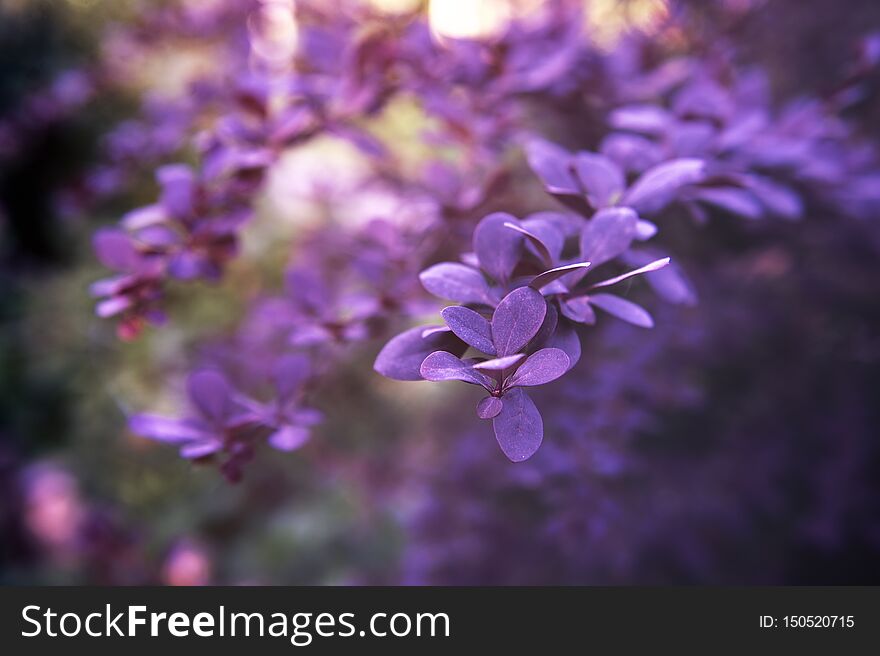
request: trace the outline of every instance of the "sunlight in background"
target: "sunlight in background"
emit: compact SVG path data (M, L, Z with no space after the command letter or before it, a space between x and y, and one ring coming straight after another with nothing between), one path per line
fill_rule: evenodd
M432 32L440 42L445 38L460 39L491 39L501 36L513 20L529 18L542 10L553 11L553 2L546 0L430 0L428 7L428 16ZM593 38L602 45L610 45L628 30L650 31L657 28L669 15L668 0L584 0L583 5L586 25ZM375 3L403 4L409 0L370 0Z
M288 64L296 52L298 44L298 28L295 13L295 8L293 0L261 0L262 6L250 15L248 22L248 28L250 36L252 50L255 56L271 66L283 66Z
M430 0L428 7L428 16L432 32L437 39L441 41L445 38L460 39L486 39L499 36L503 33L513 17L513 0Z
M588 0L585 4L585 20L588 33L593 41L603 47L610 47L628 31L635 30L650 33L655 31L669 15L668 0Z
M423 0L367 0L367 4L378 11L389 14L406 14L414 11L421 6Z

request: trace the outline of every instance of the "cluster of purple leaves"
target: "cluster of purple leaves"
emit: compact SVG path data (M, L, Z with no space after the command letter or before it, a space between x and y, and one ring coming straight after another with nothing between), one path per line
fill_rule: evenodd
M515 110L515 98L551 87L577 64L577 48L584 45L568 27L566 55L546 70L534 71L567 22L567 13L527 31L515 29L491 49L489 62L473 55L485 48L479 43L459 42L441 48L432 38L425 22L413 15L371 33L358 29L363 20L388 21L356 3L330 10L319 3L297 3L302 45L288 74L248 65L248 50L230 46L226 54L245 71L231 79L198 79L192 83L186 103L156 102L146 104L141 120L120 125L108 141L108 162L94 179L112 189L130 176L128 161L148 162L184 149L180 137L206 116L218 116L210 130L193 135L192 144L200 164L191 175L205 190L200 197L206 205L171 209L162 201L166 196L185 193L167 189L167 177L182 178L179 164L158 177L163 197L158 204L127 215L121 222L135 250L157 263L151 269L156 306L160 303L162 282L167 279L214 278L234 252L235 237L250 214L244 208L259 191L266 172L282 152L323 134L348 140L375 159L380 170L388 165L388 148L357 126L358 121L377 115L394 96L415 95L442 127L424 136L428 142L462 147L473 167L494 169L494 158L514 134L513 122L500 117ZM101 303L101 315L109 316L107 308L123 308L121 335L134 336L143 323L156 321L155 311L127 295L111 294L114 304ZM485 184L462 186L455 174L444 171L449 196L442 203L452 210L466 209L482 200ZM231 18L221 11L222 19L207 21L206 41ZM152 241L156 222L164 224L159 248ZM204 17L198 15L192 31L198 34ZM141 231L146 221L151 229L145 241ZM162 21L167 10L145 22ZM244 7L237 16L246 16L252 7Z
M431 208L415 236L388 222L363 232L324 234L309 252L299 248L287 268L288 295L254 303L233 343L243 340L262 354L246 376L264 384L273 374L272 362L287 353L309 353L311 372L324 371L326 349L376 336L400 318L417 315L425 305L416 281L432 294L459 304L442 310L444 325L414 328L391 340L377 357L375 370L395 380L462 380L486 391L476 410L479 418L492 420L498 442L511 461L528 459L544 440L543 419L525 389L551 383L571 369L580 357L582 327L596 322L596 309L643 328L654 325L649 312L626 297L631 279L641 274L658 294L673 303L694 304L694 288L664 251L647 244L658 232L659 220L681 209L702 220L719 211L743 217L799 217L809 194L862 213L876 204L876 157L872 148L858 145L830 101L799 101L774 110L761 72L742 73L723 48L717 57L668 57L659 65L645 66L646 40L624 40L611 53L600 52L582 31L579 3L560 0L540 20L513 24L502 36L485 41L435 41L421 13L388 18L352 2L330 10L316 2L297 2L301 47L284 70L260 65L238 40L228 47L242 67L191 87L187 109L161 111L141 125L127 145L123 128L116 136L123 162L165 124L192 134L188 147L196 153L197 167L172 164L158 169L159 202L126 215L120 228L100 231L94 239L99 258L119 275L95 284L99 315L119 317L121 337L135 337L145 323L164 321L163 290L167 279L217 279L237 250L236 244L271 167L281 154L322 135L348 140L371 159L375 177L405 199L428 200ZM455 165L439 159L414 176L396 160L393 143L382 143L363 128L397 98L414 99L435 124L423 137L427 145L455 149L461 156ZM469 240L469 225L492 205L493 195L512 167L506 156L515 144L525 144L526 159L548 193L565 207L524 216L495 212L481 219ZM571 137L573 152L536 136L535 106L594 116L609 128L598 141ZM223 422L240 418L236 404L211 438L239 466L238 445L279 426L248 418L245 439ZM460 241L461 261L435 264L415 276L434 257L431 248L411 248L447 230ZM365 240L369 246L340 263L341 245ZM194 129L208 114L214 118L206 132Z
M304 445L310 437L310 427L321 420L320 412L302 406L303 385L310 375L310 362L304 355L284 356L275 363L272 381L272 393L269 402L262 402L235 390L224 375L216 370L206 369L194 372L187 379L187 392L193 413L182 419L150 415L134 415L129 422L131 430L143 436L180 447L181 457L197 460L222 455L221 470L227 479L234 482L241 478L243 465L254 456L254 444L264 441L279 451L293 451Z
M446 325L414 328L393 339L378 355L375 367L382 374L398 380L458 380L483 387L489 395L479 402L477 413L481 419L491 419L499 445L511 461L523 461L535 453L544 438L543 421L531 398L521 388L542 385L556 380L576 364L582 351L576 326L596 323L595 308L641 328L654 326L650 314L636 303L605 290L641 274L660 273L654 279L656 288L673 301L691 302L690 288L674 269L659 273L671 261L666 256L607 278L595 280L594 268L642 260L645 252L631 248L634 242L646 241L656 234L657 226L639 215L660 211L685 189L705 179L703 160L677 158L648 169L629 186L623 173L605 156L584 152L573 155L546 141L535 141L529 145L529 161L549 192L580 213L540 212L521 220L508 214L494 213L482 219L473 233L473 252L465 254L460 263L444 262L422 271L420 281L428 292L463 305L446 307L441 313ZM474 357L461 359L472 348Z
M651 340L635 339L634 330L619 322L604 324L586 347L585 363L566 376L564 384L538 398L554 436L530 461L511 468L491 467L498 454L452 411L433 418L444 459L417 473L423 484L407 525L414 544L406 555L404 581L409 584L498 585L527 584L816 583L877 577L873 563L880 539L874 466L879 448L875 437L878 355L865 328L877 318L865 281L878 279L876 226L864 225L845 230L833 222L808 221L795 232L754 246L741 256L733 255L721 239L703 246L714 258L701 269L700 283L715 293L703 295L699 311L683 313L673 306L662 307Z
M627 174L640 173L662 161L678 157L697 157L709 162L707 181L680 199L682 208L699 221L705 221L710 210L750 220L768 217L796 220L802 217L805 197L818 199L852 215L861 216L877 206L877 154L875 144L865 141L839 116L847 104L854 101L862 78L877 65L868 37L850 75L835 93L826 98L797 97L776 108L767 74L760 68L743 68L734 61L735 49L721 49L712 58L676 57L648 70L642 70L638 54L620 48L611 58L611 68L622 79L614 105L607 114L609 130L599 145L599 151L613 160Z
M303 236L285 276L284 291L279 294L266 294L255 300L235 334L205 347L198 368L188 377L187 394L193 412L181 419L138 414L130 418L129 428L138 435L180 446L181 455L192 460L217 463L226 478L234 482L241 478L243 468L263 443L280 451L293 451L308 442L312 428L323 419L321 413L306 405L306 397L339 362L348 356L348 347L387 334L388 316L423 314L426 306L417 284L416 272L428 234L421 231L408 234L378 219L342 236L332 228L322 228Z

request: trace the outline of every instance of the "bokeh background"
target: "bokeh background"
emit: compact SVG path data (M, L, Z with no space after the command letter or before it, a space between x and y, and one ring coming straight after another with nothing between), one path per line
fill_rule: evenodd
M696 308L654 308L657 327L647 335L621 324L602 325L578 369L578 384L537 396L551 436L534 460L514 467L504 459L486 428L460 409L456 390L432 390L380 380L370 367L381 340L363 346L321 395L328 418L309 457L262 452L237 486L126 430L128 412L175 406L164 384L199 341L231 330L258 281L280 275L282 259L272 254L325 210L283 195L267 198L247 236L245 255L221 284L172 293L174 324L123 345L95 314L87 286L103 274L88 245L94 230L149 199L154 187L149 166L134 171L121 192L87 203L86 184L117 184L101 166L108 131L141 112L144 97L179 93L179 80L205 63L203 46L197 37L174 39L134 67L125 83L95 89L81 73L105 55L111 27L130 24L141 8L132 0L0 0L0 583L92 584L627 583L880 583L880 216L846 219L815 214L801 222L754 225L731 220L670 230L667 244L693 270L701 301ZM724 20L745 61L765 66L778 98L821 93L850 66L853 43L880 25L880 5L872 0L693 1L693 30L714 34ZM651 19L667 2L592 2L597 38L612 40L627 29L651 30ZM356 171L364 164L339 144L322 144L304 161L290 161L290 176L307 175L312 162L332 162L335 172ZM874 92L847 115L867 143L880 137L880 105ZM383 129L405 141L421 118L403 106L386 119Z

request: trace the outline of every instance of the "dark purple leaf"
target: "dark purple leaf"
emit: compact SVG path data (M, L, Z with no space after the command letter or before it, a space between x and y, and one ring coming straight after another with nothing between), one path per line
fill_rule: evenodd
M490 323L480 314L468 308L461 306L450 306L441 311L441 315L451 330L466 343L484 353L495 356L496 352L492 339L492 332Z
M506 224L518 225L518 220L510 214L502 213L493 213L483 218L475 228L473 236L473 248L479 260L481 268L485 271L495 280L499 282L506 282L509 278L519 259L522 251L523 239L522 235L508 228Z
M589 297L590 301L593 305L618 318L638 326L648 328L653 327L653 321L649 313L637 304L614 295L608 294L597 294Z
M569 369L573 368L579 360L581 356L581 342L576 330L572 323L561 317L556 329L552 336L546 341L546 347L551 348L557 348L565 352L569 359Z
M510 293L502 299L495 311L491 322L493 339L497 354L502 357L516 353L531 340L540 328L546 314L546 302L543 296L536 290L531 287L520 287Z
M425 358L431 353L437 351L447 351L460 355L466 350L467 346L459 338L449 331L436 332L423 337L426 328L423 326L410 329L392 338L379 353L374 364L375 371L387 377L395 380L410 381L422 380L420 367Z
M570 367L570 359L565 352L557 348L544 348L533 353L520 365L507 383L508 387L527 386L534 386L548 383L562 376Z
M477 407L477 414L480 419L491 419L497 416L501 411L503 407L503 402L499 398L491 396L482 398Z
M457 380L472 384L481 386L490 391L495 387L494 379L476 370L451 353L443 351L438 351L427 355L420 368L421 375L424 379L432 381L442 381Z
M595 267L617 257L628 249L636 234L638 218L635 212L628 207L605 208L596 213L583 229L580 237L581 257L584 261L589 261Z
M542 346L545 341L555 332L558 321L558 313L554 303L548 303L545 317L540 329L531 341L528 350L532 350Z
M543 438L543 422L540 414L531 398L520 388L514 388L504 395L502 411L493 419L493 428L499 445L506 456L513 462L521 462L532 456L541 445Z
M421 272L419 278L425 289L436 296L461 303L491 304L491 298L489 286L482 274L478 270L462 264L446 262L434 265Z

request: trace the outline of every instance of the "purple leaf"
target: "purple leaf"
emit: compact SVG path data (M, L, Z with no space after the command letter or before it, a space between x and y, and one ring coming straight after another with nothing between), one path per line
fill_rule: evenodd
M565 225L570 219L559 220L559 214L548 212L538 212L521 221L521 226L541 241L546 249L550 256L550 265L559 260L564 247L565 237ZM533 250L537 252L537 248L534 246Z
M657 234L658 230L657 226L653 222L642 219L639 219L636 226L636 231L635 238L641 241L647 241Z
M579 213L589 213L591 209L577 180L572 169L573 157L571 153L552 143L541 139L535 139L526 146L526 155L530 167L541 180L547 192Z
M488 396L481 399L477 406L477 414L480 419L491 419L497 416L502 411L503 403L501 399L492 396Z
M515 388L504 395L502 411L493 419L493 428L499 445L506 456L513 462L521 462L532 456L541 445L543 438L543 422L540 414L531 398L520 388Z
M507 383L507 387L528 386L534 386L548 383L558 378L568 371L570 367L570 359L565 352L557 348L544 348L530 355L519 367Z
M424 329L421 334L422 338L426 338L433 334L447 332L451 332L448 326L437 326Z
M300 354L291 354L282 357L275 366L274 378L279 401L283 403L289 402L310 374L310 362L307 356Z
M132 210L123 215L120 224L123 228L133 231L140 230L165 222L168 218L167 214L161 206L157 204L153 204Z
M421 364L430 353L437 351L448 351L458 355L463 354L467 347L459 338L449 331L436 332L423 337L422 333L427 331L423 325L408 330L392 338L383 348L378 355L374 364L375 371L393 380L412 381L422 380L420 369Z
M554 260L552 255L548 248L544 243L539 236L520 226L510 222L506 222L504 226L521 234L527 238L529 244L531 245L541 261L547 266L551 266Z
M598 209L615 204L624 190L625 182L623 174L617 165L605 156L587 152L581 152L574 157L574 167L590 202L593 208Z
M181 280L192 280L198 278L203 274L205 266L204 260L199 254L189 251L184 250L177 253L171 258L168 264L168 272L175 278Z
M532 350L542 346L547 339L555 332L558 321L558 313L554 303L548 303L545 317L540 329L532 339L527 350Z
M669 302L687 306L697 305L697 297L694 288L681 269L675 262L670 262L670 264L657 271L646 274L645 278L657 294ZM640 266L657 257L660 253L656 251L638 251L629 251L623 259L631 266Z
M187 381L188 395L194 405L205 418L217 423L224 421L230 413L232 392L231 388L225 377L220 372L213 370L202 370L191 374Z
M468 308L461 306L450 306L441 311L441 315L451 330L466 343L484 353L495 355L496 351L492 339L492 332L490 323L480 314Z
M424 379L432 381L440 381L457 380L472 384L481 386L491 392L495 386L494 380L478 371L451 353L443 351L437 351L427 356L420 367L421 374Z
M502 299L495 311L491 323L493 339L497 354L502 357L516 353L531 340L540 328L546 314L546 302L543 296L536 290L529 286L517 288Z
M595 314L591 306L589 297L585 296L579 296L566 299L560 305L562 313L565 317L577 323L582 323L591 325L595 323Z
M139 414L131 417L128 422L129 429L135 434L144 437L167 443L180 443L210 438L212 434L195 422L147 414Z
M526 147L526 156L530 167L541 180L549 193L555 195L559 194L580 196L581 192L576 179L569 166L572 156L568 151L548 141L541 139L534 139Z
M556 329L552 336L547 340L546 345L549 348L557 348L565 352L569 359L569 369L573 368L579 360L581 356L581 344L580 339L574 326L568 321L564 319L560 319Z
M128 234L121 230L110 228L104 228L96 232L93 238L93 248L97 258L105 266L116 271L130 271L135 268L139 260L139 255Z
M193 215L196 198L196 183L194 173L190 167L180 164L171 164L159 168L155 174L162 189L159 204L167 211L169 215L179 219Z
M618 318L638 326L648 328L653 327L653 321L649 313L641 307L634 303L617 296L609 294L597 294L590 297L590 302L597 307Z
M490 290L488 284L483 276L478 270L462 264L446 262L434 265L421 272L419 278L424 288L431 293L442 298L462 303L491 304Z
M271 446L279 450L288 452L299 448L305 444L310 438L310 430L299 426L286 426L281 428L268 437L268 441Z
M763 208L760 202L750 191L734 187L707 187L697 190L693 197L712 206L739 217L752 220L761 218L763 214Z
M628 249L636 234L638 221L636 213L628 207L606 208L596 213L583 229L580 237L581 258L592 263L594 267L604 263L619 256Z
M790 220L796 220L801 218L803 214L803 204L799 195L791 189L760 176L750 176L745 181L746 185L773 215Z
M510 214L502 213L493 213L483 218L475 228L473 236L473 248L479 260L481 268L487 272L493 279L499 282L507 282L521 255L523 239L521 235L507 228L506 224L517 224L518 220Z
M590 286L591 289L610 286L632 277L642 274L659 270L666 266L670 263L670 257L665 257L649 263L637 269L625 273L612 278L595 283Z
M180 235L172 229L162 225L155 225L146 227L136 232L134 238L137 243L149 248L166 248L178 244L181 239Z
M526 357L526 355L521 353L511 355L484 361L473 365L475 369L494 371L502 371L515 365Z
M563 276L573 271L580 269L584 269L591 266L591 262L581 262L570 264L554 268L544 272L535 277L529 284L530 287L539 290Z
M659 211L669 203L681 187L701 181L705 173L705 164L701 159L682 158L665 162L649 169L637 180L624 196L622 204L633 207L636 211L647 214Z
M180 454L183 458L190 459L199 459L214 454L222 449L222 443L219 439L213 438L187 444L180 449Z
M662 134L671 125L671 117L667 111L654 105L642 104L621 107L611 112L609 116L610 126L616 129L652 135Z

